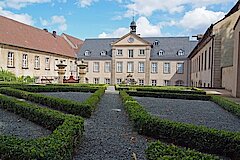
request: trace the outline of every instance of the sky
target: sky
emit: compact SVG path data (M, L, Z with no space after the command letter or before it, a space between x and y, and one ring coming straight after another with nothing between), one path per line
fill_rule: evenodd
M58 34L66 33L81 39L94 38L99 38L120 37L129 32L129 26L134 17L137 24L137 33L144 37L153 36L151 37L165 36L169 37L176 36L190 36L198 34L203 34L209 26L224 17L238 0L0 0L0 15L5 16L23 23L31 25L41 29L46 28L50 31L56 30Z

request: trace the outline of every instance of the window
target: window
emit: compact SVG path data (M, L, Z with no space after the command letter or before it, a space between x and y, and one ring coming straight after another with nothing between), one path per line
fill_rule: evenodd
M185 53L181 48L177 53L178 56L184 56L185 54Z
M73 62L71 60L70 63L70 71L71 73L74 69L73 66Z
M86 50L84 54L84 56L90 56L90 53L92 53L88 50Z
M28 55L27 54L23 54L22 59L22 68L28 68Z
M88 85L89 81L89 80L86 76L85 80L85 84L86 82Z
M117 65L116 69L117 67L116 72L118 73L122 73L123 72L122 68L123 69L122 67L123 63L121 62L117 62L116 66Z
M184 85L184 81L180 80L179 80L177 81L176 82L176 86L183 86Z
M140 51L139 55L145 55L145 50L144 49L140 49Z
M139 66L138 70L140 73L144 73L144 67L145 69L144 64L144 62L139 62Z
M201 57L199 55L198 60L198 69L200 73L201 65Z
M209 51L208 64L208 69L212 68L211 67L211 47L209 47Z
M152 86L156 86L157 84L157 80L152 80Z
M54 64L54 70L58 70L58 67L55 65L58 65L58 59L55 59Z
M111 72L110 71L110 62L105 62L104 68L104 72L107 73Z
M133 58L133 50L128 50L128 56L129 58Z
M36 69L40 69L40 57L39 56L35 56L35 60L34 67Z
M151 73L157 73L157 68L158 70L157 63L158 62L152 62L151 67Z
M85 62L86 66L87 64L86 68L86 72L89 72L88 62Z
M107 51L103 50L105 51L103 51L99 54L102 56L106 56L107 55Z
M164 63L164 69L163 73L168 74L170 73L170 63Z
M157 40L155 40L154 43L154 45L157 45L155 46L159 45L159 41Z
M117 79L117 84L121 84L122 83L122 79Z
M207 51L206 49L205 53L204 57L205 56L204 66L204 70L208 69L207 68Z
M203 70L204 57L203 53L202 52L201 63L201 70Z
M164 50L160 50L158 53L159 56L163 56L165 52Z
M139 79L139 85L143 85L142 86L144 85L144 80L143 79Z
M14 67L14 53L12 52L8 52L7 66L10 67Z
M99 72L99 62L94 62L93 65L93 72Z
M105 78L105 84L110 84L110 79L109 78Z
M46 70L50 70L50 59L51 58L47 57L45 59L45 68Z
M99 78L94 78L94 84L99 84Z
M118 51L117 49L117 55L119 56L123 54L123 50L119 49Z
M134 69L134 63L132 62L128 62L127 65L127 71L128 73L132 73Z
M164 86L170 86L171 84L170 80L164 80Z
M184 72L184 63L177 63L177 73L179 74L183 74Z

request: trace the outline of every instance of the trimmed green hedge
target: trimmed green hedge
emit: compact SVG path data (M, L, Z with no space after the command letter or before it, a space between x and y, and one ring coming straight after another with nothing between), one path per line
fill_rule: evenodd
M178 122L175 122L157 117L153 116L146 111L139 103L131 97L124 91L121 91L120 93L124 103L125 108L128 113L130 118L133 122L135 129L141 134L159 139L164 139L168 141L181 146L185 146L196 149L196 150L205 152L210 153L214 153L228 156L232 158L240 157L240 132L230 132L213 129L208 128L203 126L196 126L191 124L187 124Z
M164 98L179 99L197 100L203 100L207 101L211 99L211 96L198 94L185 94L173 93L157 92L152 92L136 91L125 91L131 96L148 97Z
M240 117L240 105L234 102L229 100L226 98L218 96L213 96L215 95L211 96L211 101L212 101L224 108L226 110L237 116L239 119Z
M47 109L49 108L43 108L33 104L29 104L25 102L20 101L12 97L8 97L0 94L0 107L20 115L20 116L37 123L53 131L51 135L41 138L30 140L25 140L18 138L7 136L0 135L0 159L5 159L24 160L28 159L55 160L69 160L73 158L74 149L77 144L81 138L84 130L84 122L83 118L71 115L64 114L58 111Z
M32 102L44 105L57 110L63 111L68 113L85 117L90 117L92 113L95 109L96 108L96 104L99 102L101 97L104 93L105 89L103 88L101 88L91 95L90 98L83 102L82 103L69 100L60 98L43 95L42 94L32 93L16 89L10 88L0 88L0 93L16 97L21 99L25 99Z
M185 148L180 148L176 146L172 145L167 145L158 141L157 142L153 142L149 144L147 149L146 152L146 156L148 160L171 160L169 159L176 160L219 160L219 158L215 156L210 155L201 153L194 150L189 149Z

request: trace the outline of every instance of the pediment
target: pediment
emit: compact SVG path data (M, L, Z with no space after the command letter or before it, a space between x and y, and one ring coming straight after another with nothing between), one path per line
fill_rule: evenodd
M112 44L112 46L147 46L151 45L151 44L143 39L137 35L135 34L129 33L127 34L122 37L117 41Z

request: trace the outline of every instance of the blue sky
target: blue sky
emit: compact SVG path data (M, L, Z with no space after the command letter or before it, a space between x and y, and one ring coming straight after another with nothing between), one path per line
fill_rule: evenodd
M138 27L138 33L142 36L191 36L195 34L203 33L210 25L220 19L233 7L237 0L0 0L0 15L8 17L39 28L46 28L50 31L57 30L57 34L66 33L82 39L97 37L103 38L108 37L119 37L125 34L129 31L129 25L134 14Z

